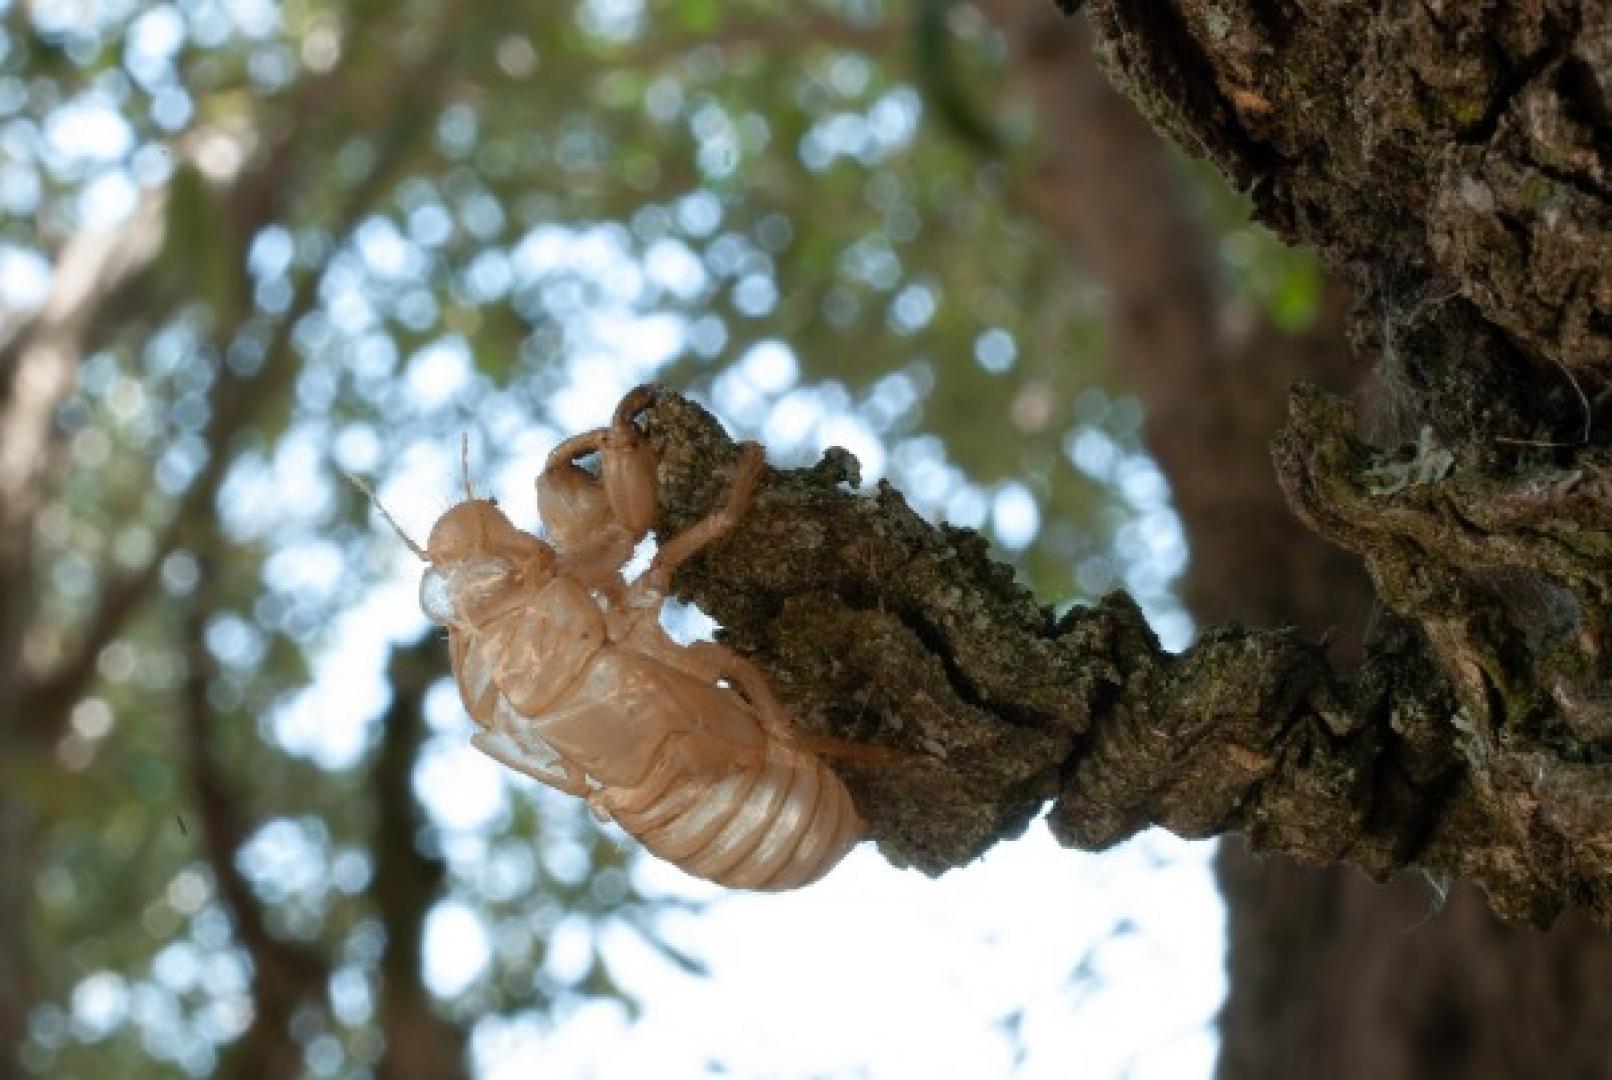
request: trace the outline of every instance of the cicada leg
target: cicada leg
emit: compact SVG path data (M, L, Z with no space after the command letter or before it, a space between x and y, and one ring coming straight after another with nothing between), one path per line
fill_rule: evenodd
M666 595L672 576L679 567L706 546L731 532L737 525L753 501L756 485L765 467L765 458L759 445L748 441L742 445L735 466L733 484L725 504L686 530L662 544L644 574L633 584L632 597L635 606L655 605Z
M560 491L602 490L612 518L637 543L649 532L658 502L655 453L634 419L653 402L659 388L645 384L628 393L620 402L609 426L573 436L557 445L547 457L541 484ZM600 455L597 477L575 464L590 453Z

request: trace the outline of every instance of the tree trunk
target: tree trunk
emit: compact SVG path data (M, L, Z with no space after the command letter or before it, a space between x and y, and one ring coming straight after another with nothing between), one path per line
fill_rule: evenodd
M440 857L421 852L418 839L430 825L424 807L415 799L412 787L413 771L428 734L424 711L426 692L440 675L443 649L439 635L430 632L415 642L395 648L386 672L394 698L382 721L383 741L370 779L376 805L375 878L369 891L386 933L386 946L380 964L380 1026L386 1045L375 1067L376 1080L455 1080L468 1075L466 1059L467 1032L437 1013L424 982L424 931L429 911L443 893L447 868Z
M1220 1075L1228 1078L1490 1076L1612 1076L1612 1052L1604 1034L1612 1028L1612 939L1577 916L1563 919L1546 935L1500 924L1473 889L1456 882L1446 896L1430 882L1412 876L1380 888L1350 870L1306 868L1283 858L1255 859L1236 841L1224 846L1217 866L1230 911L1229 996L1222 1015ZM1242 618L1266 624L1295 616L1328 620L1309 598L1337 596L1314 586L1326 571L1296 555L1310 546L1300 541L1282 574L1269 574L1265 551L1237 543L1240 517L1263 521L1289 517L1271 487L1269 500L1239 502L1237 517L1200 513L1192 500L1181 503L1194 554L1189 591L1195 614L1207 620ZM1149 411L1154 445L1179 492L1213 491L1212 468L1248 478L1270 475L1262 450L1275 426L1271 418L1220 408L1220 454L1178 454L1170 423L1159 424L1156 386L1217 408L1229 399L1204 392L1216 374L1205 365L1177 363L1180 355L1154 352L1132 358L1153 368L1137 381ZM1600 53L1588 49L1599 86L1608 80L1609 40L1603 30ZM1271 410L1283 392L1274 372L1270 384L1246 389ZM1257 578L1272 582L1276 592L1243 593L1226 585ZM1512 89L1522 101L1539 101L1540 88L1522 82ZM1549 70L1543 42L1536 45L1534 80ZM1555 54L1571 58L1586 49L1558 39ZM1589 74L1570 58L1557 79ZM1503 100L1490 104L1491 125L1500 119Z
M1310 332L1290 338L1263 326L1233 343L1217 332L1208 243L1183 212L1160 140L1092 65L1085 25L1017 4L987 3L984 8L1009 38L1015 75L1024 80L1048 132L1048 224L1110 293L1113 362L1144 398L1150 446L1170 478L1194 553L1183 592L1198 619L1334 628L1333 651L1356 657L1371 593L1356 561L1305 532L1284 503L1271 471L1267 446L1280 423L1287 384L1301 377L1346 389L1365 365L1352 365L1344 340L1342 303L1333 296ZM1566 919L1545 936L1499 924L1473 890L1457 883L1445 898L1418 875L1381 887L1350 870L1309 868L1282 857L1252 858L1239 841L1224 845L1216 866L1228 906L1230 992L1221 1019L1221 1075L1230 1078L1604 1075L1610 1067L1603 1032L1612 1029L1612 993L1602 989L1612 971L1612 941L1579 919Z
M1304 1076L1324 1080L1364 1077L1404 1080L1432 1077L1502 1080L1524 1077L1612 1077L1612 940L1576 914L1565 917L1546 933L1501 924L1469 886L1452 888L1446 905L1430 884L1408 877L1382 888L1345 869L1316 870L1281 860L1258 862L1229 842L1220 862L1221 878L1231 912L1230 993L1221 1018L1222 1048L1218 1075L1231 1080Z

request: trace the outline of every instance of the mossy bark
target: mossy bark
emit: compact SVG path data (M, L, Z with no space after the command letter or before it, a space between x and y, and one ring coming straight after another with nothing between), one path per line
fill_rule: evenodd
M1361 291L1354 326L1358 353L1377 368L1385 430L1414 436L1506 481L1508 504L1534 504L1510 524L1463 519L1460 507L1428 507L1414 536L1389 537L1374 528L1370 502L1323 514L1330 538L1366 553L1387 605L1413 618L1443 656L1443 671L1492 722L1506 746L1537 739L1544 769L1604 761L1606 730L1612 723L1605 656L1605 592L1557 559L1563 542L1600 576L1608 558L1598 544L1611 511L1604 476L1612 337L1612 9L1603 3L1355 4L1207 3L1143 5L1097 2L1089 10L1109 71L1159 125L1253 193L1260 217L1289 238L1315 247ZM1566 784L1594 807L1599 771L1576 769Z

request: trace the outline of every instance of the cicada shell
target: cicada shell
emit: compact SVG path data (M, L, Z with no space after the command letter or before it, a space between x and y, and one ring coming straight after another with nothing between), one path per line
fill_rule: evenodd
M537 499L549 540L518 530L491 501L467 496L438 520L421 555L429 562L420 593L425 612L448 630L453 673L467 711L477 725L473 744L505 765L586 801L596 814L613 818L651 852L702 878L741 889L783 890L814 882L834 867L867 832L848 791L809 741L799 736L758 668L716 642L679 645L664 633L659 618L671 575L680 563L733 528L747 508L764 465L759 446L745 444L725 506L660 547L645 573L628 583L621 569L651 526L657 499L654 453L634 421L654 395L642 387L624 398L610 426L568 440L555 449L537 481ZM597 473L581 467L580 458L599 454Z

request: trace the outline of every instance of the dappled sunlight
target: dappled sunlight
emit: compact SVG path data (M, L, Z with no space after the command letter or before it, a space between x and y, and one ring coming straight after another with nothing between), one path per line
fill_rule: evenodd
M170 5L39 3L11 13L37 36L0 53L0 209L37 225L0 230L0 327L22 326L52 296L57 252L84 229L114 229L159 191L168 239L140 270L141 289L94 313L59 407L60 475L36 517L39 596L27 637L28 663L48 669L92 634L100 598L150 564L150 593L94 651L22 800L40 815L38 884L25 896L48 964L30 1001L26 1061L37 1075L208 1076L275 1024L311 1076L366 1075L386 1051L384 958L419 944L410 977L484 1077L567 1076L1069 1076L1208 1076L1224 931L1204 845L1150 833L1100 857L1056 848L1042 825L937 881L891 867L866 844L818 886L781 895L730 894L647 857L617 828L469 746L472 725L447 674L447 641L419 610L420 561L344 474L361 479L416 544L463 494L462 436L473 490L535 532L534 478L559 440L605 422L627 389L660 380L707 407L735 437L761 440L774 468L810 467L835 446L857 458L863 492L889 481L924 518L979 530L1042 602L1059 610L1129 588L1168 647L1183 648L1193 629L1172 592L1188 558L1166 481L1140 443L1140 409L1106 371L1101 307L1086 273L1027 215L1022 188L1029 135L989 161L951 134L908 67L904 23L878 4L759 8L739 22L639 0L592 0L526 13L488 3L366 12L320 3L188 0ZM671 602L664 619L677 640L709 639L718 629L698 608ZM956 33L982 74L1000 71L993 37L964 19ZM290 1005L265 1000L262 973L271 966L295 988ZM1258 252L1232 242L1225 255L1255 275Z

